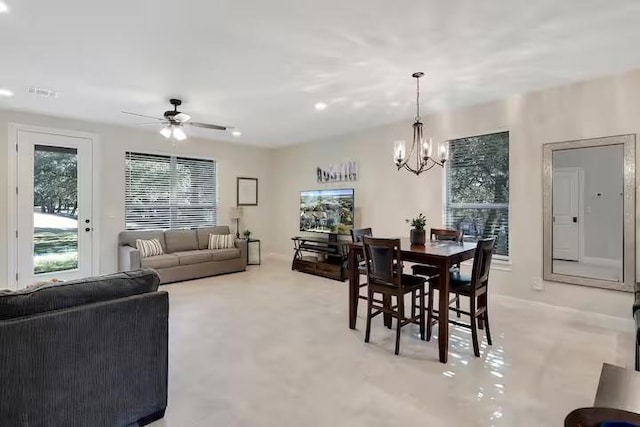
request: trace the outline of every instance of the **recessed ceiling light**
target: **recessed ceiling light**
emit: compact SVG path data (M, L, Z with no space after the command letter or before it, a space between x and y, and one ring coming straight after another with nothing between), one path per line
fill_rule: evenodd
M0 96L7 97L12 97L14 94L14 92L10 90L6 89L0 89Z
M319 102L315 104L315 110L318 111L322 111L326 109L327 108L327 104L323 102Z
M235 137L239 137L243 134L238 130L234 130L233 132L232 130L232 135Z
M7 4L1 1L0 2L0 13L7 13L9 12L9 8Z

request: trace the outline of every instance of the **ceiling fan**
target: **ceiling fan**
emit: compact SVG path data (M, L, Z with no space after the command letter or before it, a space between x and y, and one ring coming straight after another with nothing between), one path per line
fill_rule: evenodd
M160 132L167 139L172 137L178 141L183 141L188 137L184 130L184 126L192 126L215 130L220 130L224 131L234 129L233 127L195 122L191 122L191 116L185 113L178 111L178 107L182 104L182 100L178 99L170 99L169 102L173 106L173 110L164 111L163 118L154 117L141 114L123 111L122 113L139 117L142 117L156 120L156 122L148 123L142 123L139 125L153 125L161 123L165 125ZM234 136L240 136L240 132L233 132Z

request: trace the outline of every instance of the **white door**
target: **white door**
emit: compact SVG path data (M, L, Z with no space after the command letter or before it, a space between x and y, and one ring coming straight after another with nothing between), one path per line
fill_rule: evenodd
M553 169L553 258L560 260L579 261L580 235L580 223L582 219L579 214L580 198L580 178L578 169Z
M92 186L91 157L92 143L90 139L19 130L17 142L17 201L17 280L19 289L35 282L53 279L66 280L89 276L92 272L92 234L91 190Z

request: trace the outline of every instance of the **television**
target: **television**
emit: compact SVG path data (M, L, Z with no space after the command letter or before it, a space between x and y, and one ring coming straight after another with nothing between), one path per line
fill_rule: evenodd
M316 232L330 234L348 234L354 225L354 188L349 189L330 189L302 191L300 194L300 231L309 232Z

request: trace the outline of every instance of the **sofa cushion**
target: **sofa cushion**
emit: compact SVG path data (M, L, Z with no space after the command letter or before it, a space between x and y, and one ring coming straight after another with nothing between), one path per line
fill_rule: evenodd
M211 253L212 261L221 261L233 259L240 258L241 254L240 249L234 248L228 249L221 249L203 250L203 252Z
M136 240L139 239L144 240L157 239L159 240L164 252L167 252L166 248L164 230L149 230L147 231L124 231L119 234L118 242L120 246L127 245L136 248Z
M130 296L157 291L160 279L157 273L151 270L138 270L136 271L126 272L65 282L49 283L17 291L0 291L0 319L14 318L87 304L123 298Z
M198 244L198 249L208 249L209 241L209 234L230 234L230 230L228 226L218 226L216 227L208 227L200 228L196 229Z
M144 268L152 268L156 269L159 268L165 268L174 267L179 265L179 259L177 255L171 254L165 254L144 258L141 259L141 266Z
M222 235L218 234L209 234L209 242L208 249L226 249L235 247L235 237L231 234L226 234Z
M164 254L163 248L159 240L154 238L154 239L147 240L137 239L136 242L136 248L140 253L140 258L146 258L152 256L160 255Z
M211 261L212 257L211 253L206 251L196 250L191 251L186 251L176 252L172 254L178 256L179 260L179 265L188 265Z
M198 244L195 230L167 230L165 233L166 246L167 250L166 252L171 253L194 250L198 249Z

